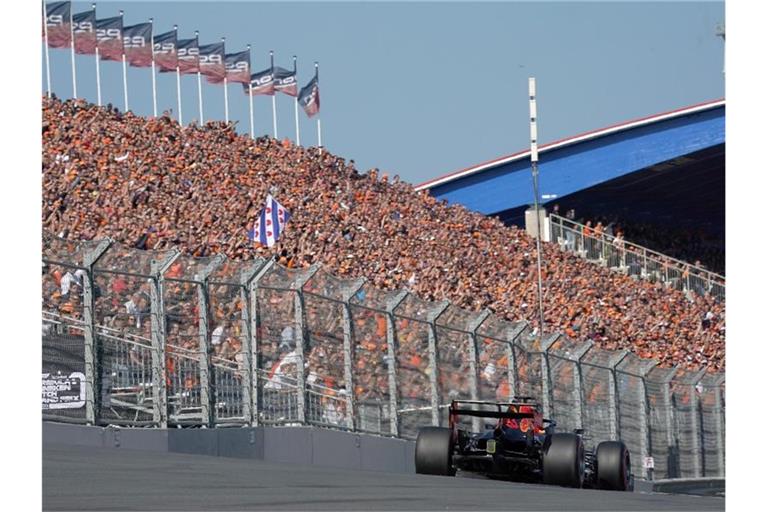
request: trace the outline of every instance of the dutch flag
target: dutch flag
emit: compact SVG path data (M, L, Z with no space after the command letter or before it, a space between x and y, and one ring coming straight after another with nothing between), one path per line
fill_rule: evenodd
M266 199L266 203L261 213L254 223L253 230L250 234L251 241L257 241L262 245L270 247L274 245L284 230L286 224L291 217L290 213L269 194Z

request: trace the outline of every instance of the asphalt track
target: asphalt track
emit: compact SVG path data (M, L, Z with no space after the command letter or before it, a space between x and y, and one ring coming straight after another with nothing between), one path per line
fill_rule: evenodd
M570 489L540 485L521 484L476 478L454 478L331 469L281 464L252 460L51 444L43 446L43 510L434 510L609 510L613 511L634 510L725 510L724 498L657 494L628 493Z

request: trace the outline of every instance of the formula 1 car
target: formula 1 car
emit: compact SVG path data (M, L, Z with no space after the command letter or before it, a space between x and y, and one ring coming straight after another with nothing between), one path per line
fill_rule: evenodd
M599 443L595 451L585 450L582 430L569 433L555 433L555 422L542 417L539 405L530 397L518 397L510 402L493 402L454 400L449 407L449 428L425 427L420 429L417 438L415 456L416 473L454 476L457 470L479 473L495 478L504 478L578 488L582 487L624 491L633 489L634 479L630 472L630 453L622 441L606 441ZM499 420L494 424L487 425L484 432L474 433L460 426L464 416Z

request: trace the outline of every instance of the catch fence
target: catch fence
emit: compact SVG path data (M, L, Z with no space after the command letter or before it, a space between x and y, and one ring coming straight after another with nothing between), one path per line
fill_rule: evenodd
M634 474L646 475L652 458L655 478L724 476L724 375L658 367L656 362L629 353L604 350L559 334L535 336L527 323L502 320L489 311L469 312L446 302L427 302L406 291L380 291L362 279L342 280L319 268L288 269L270 260L239 262L220 257L192 258L173 251L139 251L106 239L76 244L45 233L43 250L43 418L57 421L142 427L205 426L310 425L413 439L422 425L447 425L447 408L452 400L509 400L516 396L533 396L561 431L583 430L588 447L608 439L621 439L630 447ZM463 426L478 429L486 427L479 418L467 420Z

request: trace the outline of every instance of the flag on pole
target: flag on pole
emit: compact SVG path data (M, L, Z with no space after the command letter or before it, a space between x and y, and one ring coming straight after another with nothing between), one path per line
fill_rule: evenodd
M161 34L155 36L153 40L154 46L153 50L156 65L161 72L171 72L176 70L178 60L177 49L177 30L171 30L171 31Z
M199 46L199 63L200 73L205 76L208 82L216 84L223 83L226 74L226 70L224 64L225 46L223 42Z
M75 51L77 54L90 55L95 54L97 42L96 38L95 25L96 18L95 11L92 9L81 13L77 13L73 15L73 27Z
M271 194L267 195L266 203L259 216L254 223L253 230L249 232L249 237L252 242L256 242L271 247L276 243L279 237L285 229L285 225L291 217L289 212L273 198Z
M274 95L275 89L273 70L272 68L268 68L268 69L255 73L250 76L250 83L251 87L249 89L249 84L243 84L244 92L247 96L248 94L255 95Z
M180 74L196 74L199 70L199 49L197 37L189 39L182 39L177 41L177 55Z
M310 82L306 86L302 88L298 96L297 100L301 105L305 111L308 117L311 117L319 112L320 106L320 102L318 80L317 73Z
M232 54L226 54L224 61L227 79L229 83L237 82L247 85L250 81L250 50L244 50L246 51Z
M66 48L70 47L71 41L71 27L70 23L71 9L71 2L65 1L63 2L49 2L45 4L46 12L46 20L43 21L47 26L47 36L48 46L52 48ZM43 34L45 36L45 27Z
M275 90L290 96L295 97L298 95L298 90L296 76L296 70L291 71L280 67L274 67L274 86Z
M101 59L103 60L122 61L123 46L122 33L123 29L122 20L122 16L117 16L109 18L97 20L95 25L96 31L97 43Z
M126 59L129 64L135 67L150 67L152 63L152 23L143 23L123 28L123 43Z

